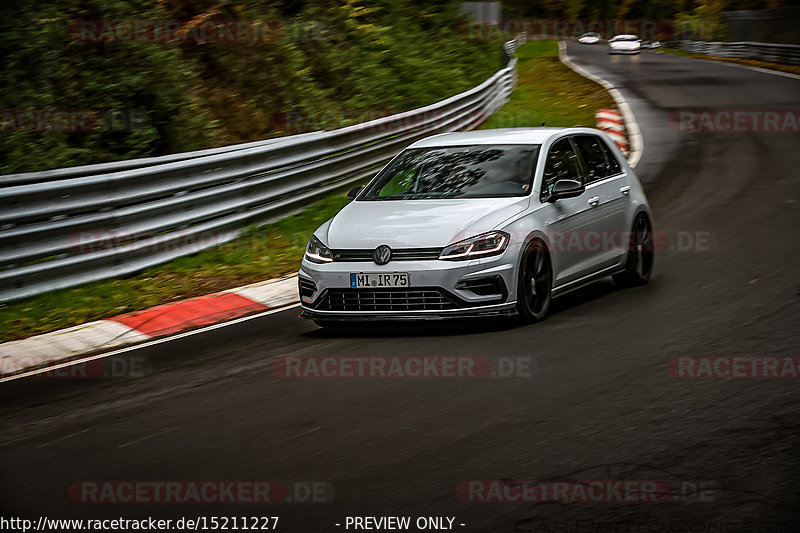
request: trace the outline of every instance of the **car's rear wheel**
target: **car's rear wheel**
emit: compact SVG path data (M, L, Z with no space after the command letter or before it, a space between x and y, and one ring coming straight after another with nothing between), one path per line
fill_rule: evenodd
M542 241L537 239L531 242L527 247L521 258L517 288L517 311L522 320L529 323L536 322L543 320L548 312L552 296L552 266L548 249Z
M615 283L623 287L647 285L651 275L654 261L653 233L649 219L644 213L640 213L635 219L629 239L628 253L624 271L613 276Z

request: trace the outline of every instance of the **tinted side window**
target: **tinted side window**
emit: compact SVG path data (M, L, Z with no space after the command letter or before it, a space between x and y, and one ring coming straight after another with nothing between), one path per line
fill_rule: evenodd
M548 196L552 190L553 185L559 180L566 179L581 181L583 177L579 160L577 155L573 149L569 139L565 138L558 141L553 144L550 149L545 164L541 194L542 198Z
M600 140L599 139L599 143L606 155L609 165L609 176L620 174L622 171L621 166L616 157L612 151L604 141Z
M602 141L597 137L593 135L582 135L573 137L582 156L587 168L587 179L586 184L603 179L611 175L611 168L606 151L602 145Z

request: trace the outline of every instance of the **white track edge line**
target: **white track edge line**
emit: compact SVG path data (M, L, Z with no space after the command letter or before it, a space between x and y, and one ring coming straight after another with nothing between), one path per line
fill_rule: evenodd
M0 377L0 383L11 381L40 374L67 367L109 357L131 351L152 346L220 328L294 308L299 306L301 302L298 301L279 307L268 309L262 312L228 321L215 324L165 337L158 338L121 348L112 351L81 358L9 376Z
M641 131L633 113L629 105L617 88L612 84L606 80L585 70L571 61L568 56L566 50L566 43L560 40L558 44L559 50L559 58L561 62L580 75L585 77L597 83L606 89L614 100L623 117L628 132L629 142L631 149L628 158L628 164L631 168L635 168L641 158L644 147Z

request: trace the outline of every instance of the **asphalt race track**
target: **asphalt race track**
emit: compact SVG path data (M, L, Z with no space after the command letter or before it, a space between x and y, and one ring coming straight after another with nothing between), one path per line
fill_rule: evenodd
M345 516L452 516L457 530L475 532L551 531L583 525L583 531L601 531L601 523L650 523L652 531L684 531L692 523L697 531L733 531L744 522L759 531L793 531L800 522L800 392L797 379L688 379L669 376L666 361L677 356L800 356L800 243L800 133L680 132L668 126L669 113L686 109L797 110L800 105L800 80L647 51L639 56L607 56L605 47L569 45L570 57L620 85L641 124L645 147L639 170L654 210L655 228L668 236L669 244L656 256L655 275L648 287L619 290L606 280L564 297L544 324L523 327L509 322L409 325L384 328L369 325L337 335L298 319L296 308L127 353L117 359L144 365L144 376L115 379L32 379L1 384L0 514L33 518L260 515L280 516L280 532L344 531ZM94 504L73 502L69 491L74 482L103 480L259 480L324 483L333 488L326 501L271 504ZM476 379L284 379L274 372L273 359L286 355L387 356L477 356L531 361L530 375ZM462 480L668 480L686 488L703 482L714 489L656 502L485 503L461 501L455 490Z

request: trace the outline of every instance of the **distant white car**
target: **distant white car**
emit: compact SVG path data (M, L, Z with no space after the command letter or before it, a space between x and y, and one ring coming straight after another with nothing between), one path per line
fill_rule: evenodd
M577 41L582 44L595 44L601 41L603 37L598 33L594 32L590 32L582 35L578 37Z
M641 48L648 49L655 49L660 47L661 45L660 41L656 40L652 41L642 41L640 44Z
M641 41L638 36L631 34L622 34L614 37L608 41L609 47L609 54L636 54L640 53L641 45Z
M348 320L424 319L517 314L530 323L545 318L552 298L611 274L619 284L646 284L653 268L652 220L649 206L638 179L615 144L603 131L587 128L519 128L440 134L416 142L398 155L366 185L350 190L351 203L313 232L298 274L302 315L323 327Z

